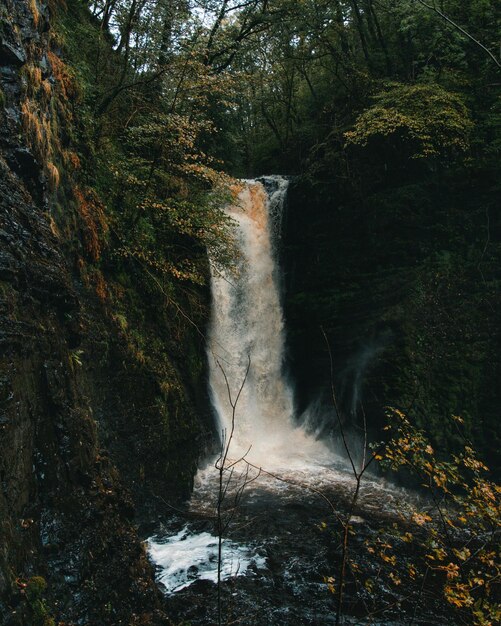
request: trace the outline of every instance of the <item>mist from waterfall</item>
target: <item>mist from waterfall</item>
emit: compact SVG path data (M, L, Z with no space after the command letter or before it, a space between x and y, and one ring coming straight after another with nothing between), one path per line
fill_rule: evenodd
M294 411L293 392L283 373L284 353L284 322L281 304L277 263L277 247L288 183L284 177L272 176L257 180L241 181L235 202L225 210L235 223L235 237L240 256L236 272L212 270L212 314L209 341L210 387L212 400L218 416L220 431L228 437L232 429L233 406L237 397L231 453L233 457L248 453L248 459L269 467L294 465L306 461L328 461L330 454L323 444L306 435L304 431L294 425Z

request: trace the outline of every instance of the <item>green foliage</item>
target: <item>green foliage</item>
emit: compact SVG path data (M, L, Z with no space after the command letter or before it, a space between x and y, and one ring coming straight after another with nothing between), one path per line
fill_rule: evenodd
M206 279L205 256L207 251L214 263L224 266L232 262L233 253L229 222L221 208L230 198L229 179L211 167L210 159L196 148L197 139L202 132L208 130L206 124L198 124L184 116L158 113L126 130L123 143L124 153L111 167L114 184L108 192L112 205L116 207L117 230L123 243L118 252L126 258L134 258L155 273L178 280L204 284Z
M443 421L450 412L461 411L476 447L489 455L489 464L497 471L498 421L499 327L496 317L497 267L501 259L498 203L500 174L499 70L488 54L451 24L415 0L392 3L390 12L386 3L352 2L297 2L291 12L252 57L255 79L252 137L257 139L252 154L264 166L304 174L297 188L306 190L291 210L289 257L294 276L288 296L288 325L296 363L316 364L296 371L305 388L315 388L328 367L323 361L318 326L328 328L332 344L338 346L335 367L343 387L351 386L349 367L360 349L388 331L392 337L364 373L366 410L375 429L385 424L381 408L387 404L416 405L416 415L431 428L434 444L443 451L455 443L457 433ZM444 0L439 8L490 50L495 51L500 16L494 2Z
M108 7L114 14L109 18L120 32L117 53L111 47L112 37L94 21L80 3L70 0L67 10L60 8L57 23L60 42L76 74L82 99L80 140L85 148L78 151L87 155L81 166L88 178L85 186L75 186L73 192L82 223L87 256L94 262L100 261L106 248L105 263L116 263L120 258L129 272L132 265L138 268L156 291L172 294L175 283L201 285L207 282L207 252L215 265L227 265L233 263L234 253L228 220L221 208L230 198L231 179L218 170L220 164L203 149L216 129L208 114L220 102L231 97L231 79L215 77L194 51L198 44L191 42L191 31L182 24L189 17L180 8L180 13L161 2L147 2L136 6L120 2ZM162 33L163 27L175 30L189 48L184 52L177 48L177 43L162 40L153 27L155 23ZM141 36L141 41L131 48L130 41L133 36ZM95 12L105 9L101 2L93 5ZM105 237L110 227L113 233L110 239ZM89 187L89 182L98 192L98 197ZM177 49L175 54L167 48L171 45Z
M421 158L438 157L445 158L458 152L465 152L469 146L469 136L472 129L472 124L469 113L461 98L445 90L437 85L427 84L408 85L392 83L387 85L385 89L374 97L375 104L362 113L357 119L353 130L344 133L348 144L366 147L372 142L387 142L405 158Z
M55 620L51 617L45 600L43 596L47 588L47 582L43 577L35 576L28 580L25 590L26 598L31 610L32 616L32 626L55 626Z

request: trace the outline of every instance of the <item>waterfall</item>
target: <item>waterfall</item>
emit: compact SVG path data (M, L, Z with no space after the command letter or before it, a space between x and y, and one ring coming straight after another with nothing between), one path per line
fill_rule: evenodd
M240 255L235 272L222 272L212 269L212 312L209 342L210 384L211 397L219 420L219 429L227 435L231 432L233 414L229 393L234 403L241 390L235 410L234 431L230 453L233 457L244 454L250 447L249 458L269 465L296 457L312 456L318 458L319 449L325 452L323 446L309 437L293 423L294 413L293 392L283 373L284 349L284 321L280 298L277 252L288 182L284 177L272 176L256 180L240 181L237 197L233 205L225 209L235 222L235 239Z
M313 588L323 594L314 600L315 612L290 612L292 623L316 623L316 609L326 592L317 584L318 572L332 570L332 563L326 563L325 541L313 533L310 541L304 542L304 530L325 517L327 502L352 499L355 487L352 471L322 443L294 424L293 388L283 373L284 349L284 321L280 298L279 243L284 204L288 184L286 179L275 176L239 182L232 205L224 208L233 220L235 242L239 252L236 271L222 271L214 265L211 269L212 311L208 347L211 398L217 414L219 430L225 433L229 447L224 466L210 462L198 469L189 506L193 516L173 516L169 526L148 540L149 553L160 570L159 578L169 596L186 589L198 580L218 581L246 577L245 589L255 589L254 596L232 592L237 602L248 599L263 617L260 623L276 623L289 613L289 606L273 591L276 605L259 597L269 589L276 589L276 566L284 587L293 599L300 598L300 607L308 606ZM395 499L400 507L398 491L393 485L388 490L365 473L357 504L369 512ZM199 598L204 608L202 621L193 613L183 613L188 618L195 617L197 623L208 623L211 592L197 585L186 598ZM200 520L213 518L216 504L217 534L211 534ZM273 568L267 561L270 544L279 556ZM220 522L224 527L219 562ZM332 602L328 599L325 605L329 616ZM363 523L364 519L351 517L352 523ZM233 416L235 429L230 441ZM241 462L243 457L252 465Z

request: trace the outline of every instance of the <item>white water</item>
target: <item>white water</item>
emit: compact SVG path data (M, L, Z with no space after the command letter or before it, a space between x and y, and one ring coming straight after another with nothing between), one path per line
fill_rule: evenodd
M158 579L164 586L167 594L175 593L187 587L197 580L208 580L217 583L218 573L218 538L207 532L194 533L186 526L176 534L165 539L150 538L147 542L148 550L152 559L161 569ZM261 569L265 566L265 559L249 548L225 539L223 541L221 579L226 580L232 577L248 575L250 568Z
M323 444L306 435L304 431L294 425L293 392L283 373L284 349L284 323L280 297L278 275L275 258L288 182L285 178L276 176L263 179L268 189L259 181L241 181L235 203L226 209L235 222L235 237L241 256L237 273L212 271L212 316L209 345L210 381L211 396L219 419L220 430L228 441L234 420L234 430L229 453L233 459L246 455L247 460L269 469L302 465L306 462L328 463L332 456ZM232 404L236 404L234 414Z

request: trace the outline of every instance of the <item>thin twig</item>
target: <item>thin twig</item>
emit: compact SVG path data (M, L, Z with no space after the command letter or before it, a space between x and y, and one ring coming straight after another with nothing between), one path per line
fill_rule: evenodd
M501 63L491 51L479 41L463 28L449 17L437 8L435 6L427 4L424 0L417 0L421 5L434 12L472 41L478 46L485 51L498 67L501 68Z
M233 399L229 382L226 372L220 362L216 357L216 363L222 373L225 382L228 398L232 411L230 432L228 437L225 428L222 433L221 450L220 455L215 464L215 466L219 473L219 485L216 511L217 517L218 551L217 586L217 604L218 626L222 626L222 605L221 588L222 554L223 536L228 529L234 516L248 477L248 470L242 486L237 491L234 502L234 507L230 509L228 518L223 522L223 504L227 494L237 463L233 461L228 468L226 463L235 431L235 422L237 405L249 374L251 363L250 355L248 355L248 361L246 371L234 401ZM229 474L225 483L224 476L229 470ZM245 455L238 460L245 461Z

